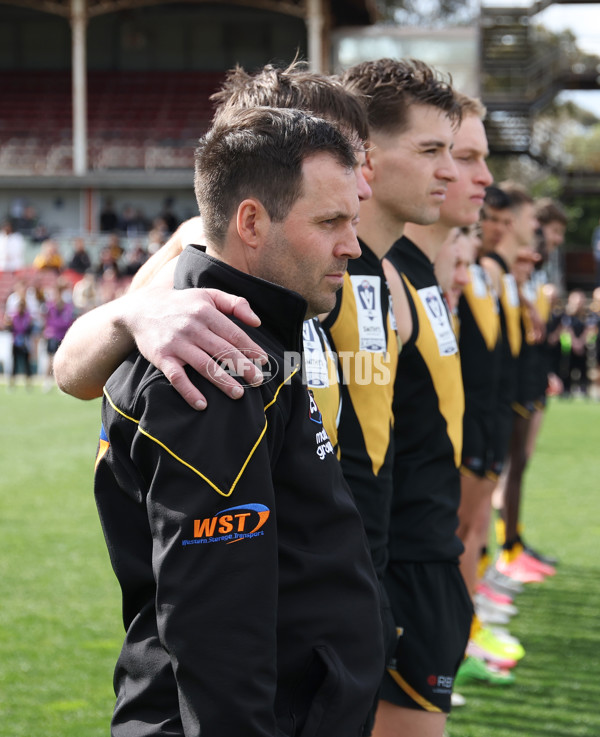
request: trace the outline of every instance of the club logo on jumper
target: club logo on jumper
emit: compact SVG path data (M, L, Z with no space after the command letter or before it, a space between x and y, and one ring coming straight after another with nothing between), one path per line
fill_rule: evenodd
M428 309L431 315L434 319L438 321L443 322L444 307L438 295L432 292L425 295L425 302Z
M270 515L270 508L258 503L251 503L225 509L212 517L194 520L194 538L181 541L183 545L222 543L226 544L259 537L264 535L263 528Z
M486 273L479 264L473 264L469 266L470 278L470 282L472 287L473 293L477 298L482 299L486 298L488 294L488 286L486 280Z
M363 309L372 313L375 307L375 290L374 288L367 279L363 279L359 286L357 288L357 292L359 300Z
M427 677L427 682L434 693L440 693L444 694L452 692L454 678L450 676L441 676L431 675Z
M381 281L379 276L362 276L350 276L354 294L357 311L357 319L359 335L359 351L386 352L386 336L379 296L381 289Z
M325 338L320 332L316 319L306 320L303 324L303 336L304 368L307 385L320 388L329 386L328 365L327 356L321 338Z
M438 345L439 352L441 356L447 356L452 355L458 352L458 348L454 331L450 321L449 314L444 302L438 286L432 286L418 290L418 295L425 310L426 315Z
M504 274L503 279L504 289L507 296L508 304L513 307L519 307L520 301L518 289L515 278L512 274Z

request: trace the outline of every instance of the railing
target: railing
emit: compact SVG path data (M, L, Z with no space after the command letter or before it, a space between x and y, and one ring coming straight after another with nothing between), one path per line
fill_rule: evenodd
M583 55L571 44L560 44L546 34L537 32L533 26L531 16L551 3L544 2L528 7L483 7L481 45L482 96L489 113L486 125L491 150L495 153L526 153L560 167L599 169L598 152L586 142L579 148L565 147L566 135L558 143L549 139L550 132L539 122L540 114L562 89L600 89L600 59Z

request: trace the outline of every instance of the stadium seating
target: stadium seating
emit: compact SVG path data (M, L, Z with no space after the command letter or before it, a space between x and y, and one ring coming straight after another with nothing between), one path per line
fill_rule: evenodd
M188 168L192 165L193 146L211 122L212 108L209 98L223 80L223 72L179 71L124 72L106 71L88 71L87 80L88 134L90 165L92 169ZM70 71L0 71L0 87L3 91L3 102L0 114L0 167L4 173L30 173L49 174L68 172L72 166L72 139L73 131Z

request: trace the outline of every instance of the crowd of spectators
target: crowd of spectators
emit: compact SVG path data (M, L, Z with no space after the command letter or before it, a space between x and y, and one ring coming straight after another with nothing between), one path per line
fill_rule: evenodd
M553 305L548 327L548 342L553 370L561 380L557 393L566 398L576 395L600 397L600 287L596 287L589 299L582 290L573 290L563 299L559 298L553 289L549 290Z
M133 276L150 255L160 248L177 226L177 220L168 209L150 223L141 219L133 208L125 208L122 216L109 217L111 205L109 201L100 218L100 233L92 238L77 236L67 241L58 235L44 238L38 243L33 239L31 229L25 234L16 228L15 218L7 217L0 228L0 277L3 283L0 298L0 330L10 335L11 349L8 355L0 356L3 371L8 375L9 387L14 387L17 375L23 374L29 388L35 375L45 375L45 388L52 388L52 358L67 330L76 317L123 294L128 287ZM26 253L28 245L37 251L29 264Z
M85 238L76 235L70 243L63 243L59 237L47 237L38 244L39 249L29 269L25 263L25 234L15 228L15 219L5 218L0 231L0 239L4 239L4 246L0 251L0 273L13 274L14 284L5 305L0 303L1 327L13 333L13 346L17 359L12 361L12 371L21 370L26 376L35 374L40 363L37 355L43 333L42 326L43 306L46 300L44 292L58 285L66 302L72 305L72 319L123 294L128 287L132 277L146 260L163 245L178 224L167 209L151 223L141 217L140 212L130 207L124 208L122 216L117 216L109 199L100 215L100 247L90 248ZM600 286L588 298L583 290L574 290L562 297L554 285L546 285L553 307L548 329L548 336L554 371L562 383L559 394L564 397L575 395L600 397ZM25 306L19 306L17 295L22 293L24 285L28 296ZM31 228L26 234L31 243Z

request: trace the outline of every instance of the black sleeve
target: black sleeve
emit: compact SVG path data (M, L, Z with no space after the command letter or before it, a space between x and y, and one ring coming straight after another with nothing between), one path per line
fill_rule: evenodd
M270 405L263 391L248 389L242 399L233 402L218 391L211 392L207 411L191 411L164 380L154 383L142 399L143 411L131 454L148 483L147 512L153 539L152 562L156 584L157 625L161 643L169 655L176 681L184 733L209 737L272 737L276 734L274 710L276 683L276 635L278 592L277 533L271 466L273 449L268 436L282 436L284 430L277 403Z

